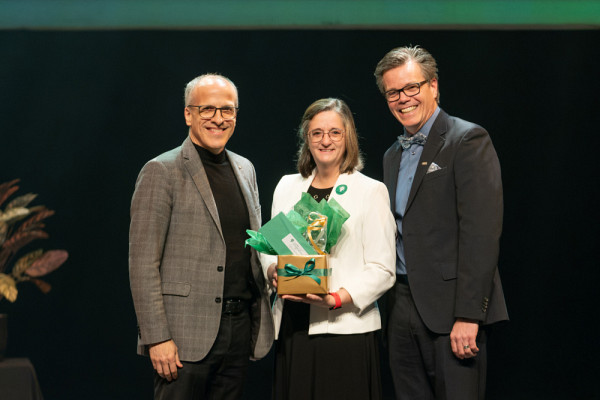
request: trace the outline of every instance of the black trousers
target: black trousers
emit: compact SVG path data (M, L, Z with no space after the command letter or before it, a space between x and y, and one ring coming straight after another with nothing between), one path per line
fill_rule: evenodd
M160 377L154 371L154 400L193 400L197 399L222 400L236 400L241 399L246 378L250 355L251 322L249 312L245 311L235 315L223 314L216 340L207 356L203 360L196 362L182 362L183 368L178 369L178 378L170 382Z
M449 334L439 335L429 330L422 321L413 301L409 286L398 281L393 289L394 303L389 313L387 331L389 358L392 378L397 400L481 400L485 398L486 369L487 363L486 332L480 328L476 342L480 351L476 357L463 360L456 358L452 352Z

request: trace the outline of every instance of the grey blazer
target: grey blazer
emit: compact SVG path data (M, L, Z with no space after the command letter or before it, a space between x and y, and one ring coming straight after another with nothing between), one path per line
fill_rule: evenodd
M137 180L131 206L131 220L129 242L129 261L130 283L139 328L138 353L147 355L147 345L171 339L176 343L180 360L195 362L206 356L217 336L221 317L224 276L223 268L217 268L225 265L226 251L217 209L202 162L189 136L181 146L163 154L148 162L142 169ZM257 359L267 354L273 342L274 332L265 282L256 252L252 250L251 262L255 285L261 295L251 309L252 323L251 356ZM226 150L229 159L248 207L251 229L258 230L261 223L261 211L253 165L245 158Z
M508 316L497 266L503 211L502 186L499 161L489 135L481 126L450 116L441 110L431 129L415 174L403 220L403 238L409 284L415 304L424 322L430 330L440 334L450 333L456 318L460 317L478 320L484 325L507 319ZM397 140L384 154L384 182L389 190L392 212L396 214L395 195L402 150ZM430 168L434 162L440 169Z

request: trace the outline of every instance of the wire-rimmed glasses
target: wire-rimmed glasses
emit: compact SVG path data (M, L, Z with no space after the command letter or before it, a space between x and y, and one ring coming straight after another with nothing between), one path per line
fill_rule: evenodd
M344 135L344 131L336 128L334 128L326 132L321 129L315 129L308 132L308 136L312 143L316 143L321 142L324 138L326 133L332 142L338 142L342 140Z

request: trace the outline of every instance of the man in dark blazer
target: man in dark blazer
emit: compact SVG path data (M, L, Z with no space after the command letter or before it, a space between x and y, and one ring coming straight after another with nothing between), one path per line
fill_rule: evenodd
M246 229L258 230L262 221L254 168L248 160L224 148L235 130L238 103L237 88L228 78L208 73L194 79L186 86L184 116L190 132L182 145L149 161L139 173L132 201L129 250L130 282L139 327L138 354L149 355L155 370L155 399L240 399L249 359L263 357L269 352L273 339L273 326L263 274L255 251L244 247Z
M497 266L503 211L502 188L499 161L489 136L485 129L472 123L450 116L440 109L436 60L426 51L418 46L392 49L378 64L375 73L378 86L395 118L403 125L404 131L384 155L384 182L389 190L391 205L397 224L397 283L389 293L387 309L387 338L391 371L397 399L449 399L464 400L484 398L486 365L486 326L508 318Z

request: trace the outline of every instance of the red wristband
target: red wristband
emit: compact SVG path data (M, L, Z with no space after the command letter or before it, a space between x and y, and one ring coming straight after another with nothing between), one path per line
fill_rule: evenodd
M342 307L341 299L338 293L336 292L329 292L328 294L332 296L333 297L335 301L335 305L334 306L329 308L329 310L331 310L338 309Z

